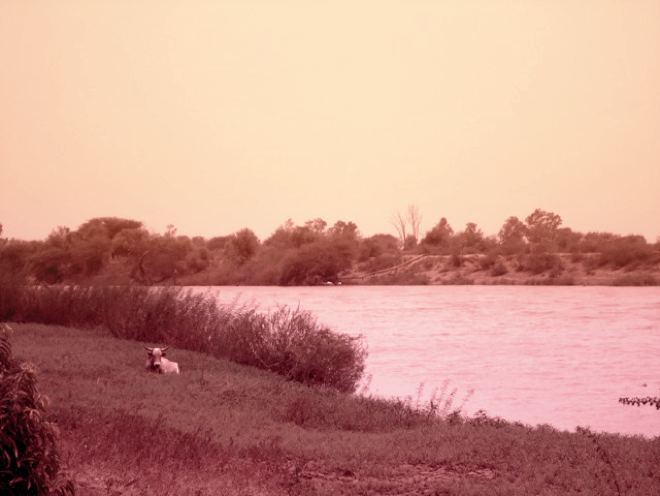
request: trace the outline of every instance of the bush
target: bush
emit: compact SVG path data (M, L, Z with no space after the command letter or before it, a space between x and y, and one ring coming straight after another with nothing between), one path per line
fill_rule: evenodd
M366 351L361 344L361 339L342 334L333 333L329 328L318 324L316 320L310 313L298 309L292 310L287 307L281 307L274 311L266 314L253 311L244 311L228 321L223 332L217 336L218 354L237 362L258 367L274 372L301 383L326 385L342 392L354 392L363 374Z
M7 496L75 495L74 483L72 478L60 472L60 456L56 445L57 429L51 422L46 421L46 399L38 394L36 387L36 368L31 364L19 364L11 357L10 327L0 323L0 493Z
M644 237L633 235L614 239L601 248L600 251L599 265L603 266L608 265L618 269L622 268L633 269L639 266L651 265L658 262L659 256L654 251L652 246L646 243Z
M546 271L551 271L554 277L560 274L563 269L561 258L555 254L542 252L540 253L532 253L525 258L523 262L523 269L535 275L540 274Z

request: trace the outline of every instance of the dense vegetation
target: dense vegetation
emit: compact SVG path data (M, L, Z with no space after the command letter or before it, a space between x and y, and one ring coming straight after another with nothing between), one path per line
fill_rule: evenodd
M322 325L307 311L282 307L267 313L259 312L256 304L220 306L214 296L184 290L177 287L166 287L153 290L144 286L38 286L21 284L0 275L0 321L29 322L90 328L104 327L111 335L119 338L158 343L201 352L277 373L289 379L308 384L320 384L344 392L354 392L364 372L366 352L361 339L334 332Z
M229 235L210 238L179 236L171 225L165 234L150 233L139 221L109 217L91 219L74 230L58 226L44 241L27 241L0 238L0 270L22 274L39 283L84 283L104 281L113 283L213 285L309 285L336 282L351 272L374 273L401 265L407 257L424 255L445 256L449 267L460 267L466 256L478 256L481 269L494 276L503 276L511 270L524 271L532 276L546 273L558 280L564 268L559 254L569 254L572 262L582 264L587 274L601 268L629 271L657 270L660 265L660 240L650 244L643 236L596 232L580 233L562 225L561 216L538 208L522 221L514 216L507 218L497 236L487 236L473 223L468 223L462 231L455 231L444 217L425 234L419 233L419 213L412 208L409 217L399 215L394 223L400 237L384 234L363 237L353 222L338 221L331 227L323 219L315 219L296 226L290 219L262 241L248 228ZM651 273L627 279L621 277L618 283L654 285L660 283ZM391 280L381 279L379 283L415 284L426 282L418 276ZM405 227L413 227L413 234L408 234Z

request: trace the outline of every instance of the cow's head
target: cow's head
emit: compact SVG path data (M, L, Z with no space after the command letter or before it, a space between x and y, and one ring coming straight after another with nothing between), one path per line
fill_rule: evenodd
M165 357L165 353L170 347L160 348L152 348L144 346L148 353L148 362L147 366L150 370L158 372L161 366L161 358Z

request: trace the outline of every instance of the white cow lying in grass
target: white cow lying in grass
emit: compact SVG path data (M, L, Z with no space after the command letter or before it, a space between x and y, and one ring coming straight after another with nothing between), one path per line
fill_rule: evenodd
M148 353L148 357L146 365L147 370L161 374L165 374L174 373L179 374L179 368L178 364L165 358L165 352L171 347L159 348L151 348L144 346Z

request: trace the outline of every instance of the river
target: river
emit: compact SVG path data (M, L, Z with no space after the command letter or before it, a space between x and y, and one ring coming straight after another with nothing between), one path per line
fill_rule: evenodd
M338 332L364 336L368 349L366 377L370 377L369 392L384 397L410 397L417 402L421 385L421 398L426 401L436 388L439 395L446 386L444 397L456 390L452 407L459 407L468 396L462 411L469 416L482 409L489 415L533 425L548 424L563 430L573 430L577 425L598 431L654 437L660 435L660 411L650 406L635 407L618 404L618 397L660 397L660 288L487 286L333 286L329 287L207 287L223 304L235 301L256 302L264 312L279 305L298 306L315 314L319 322Z

